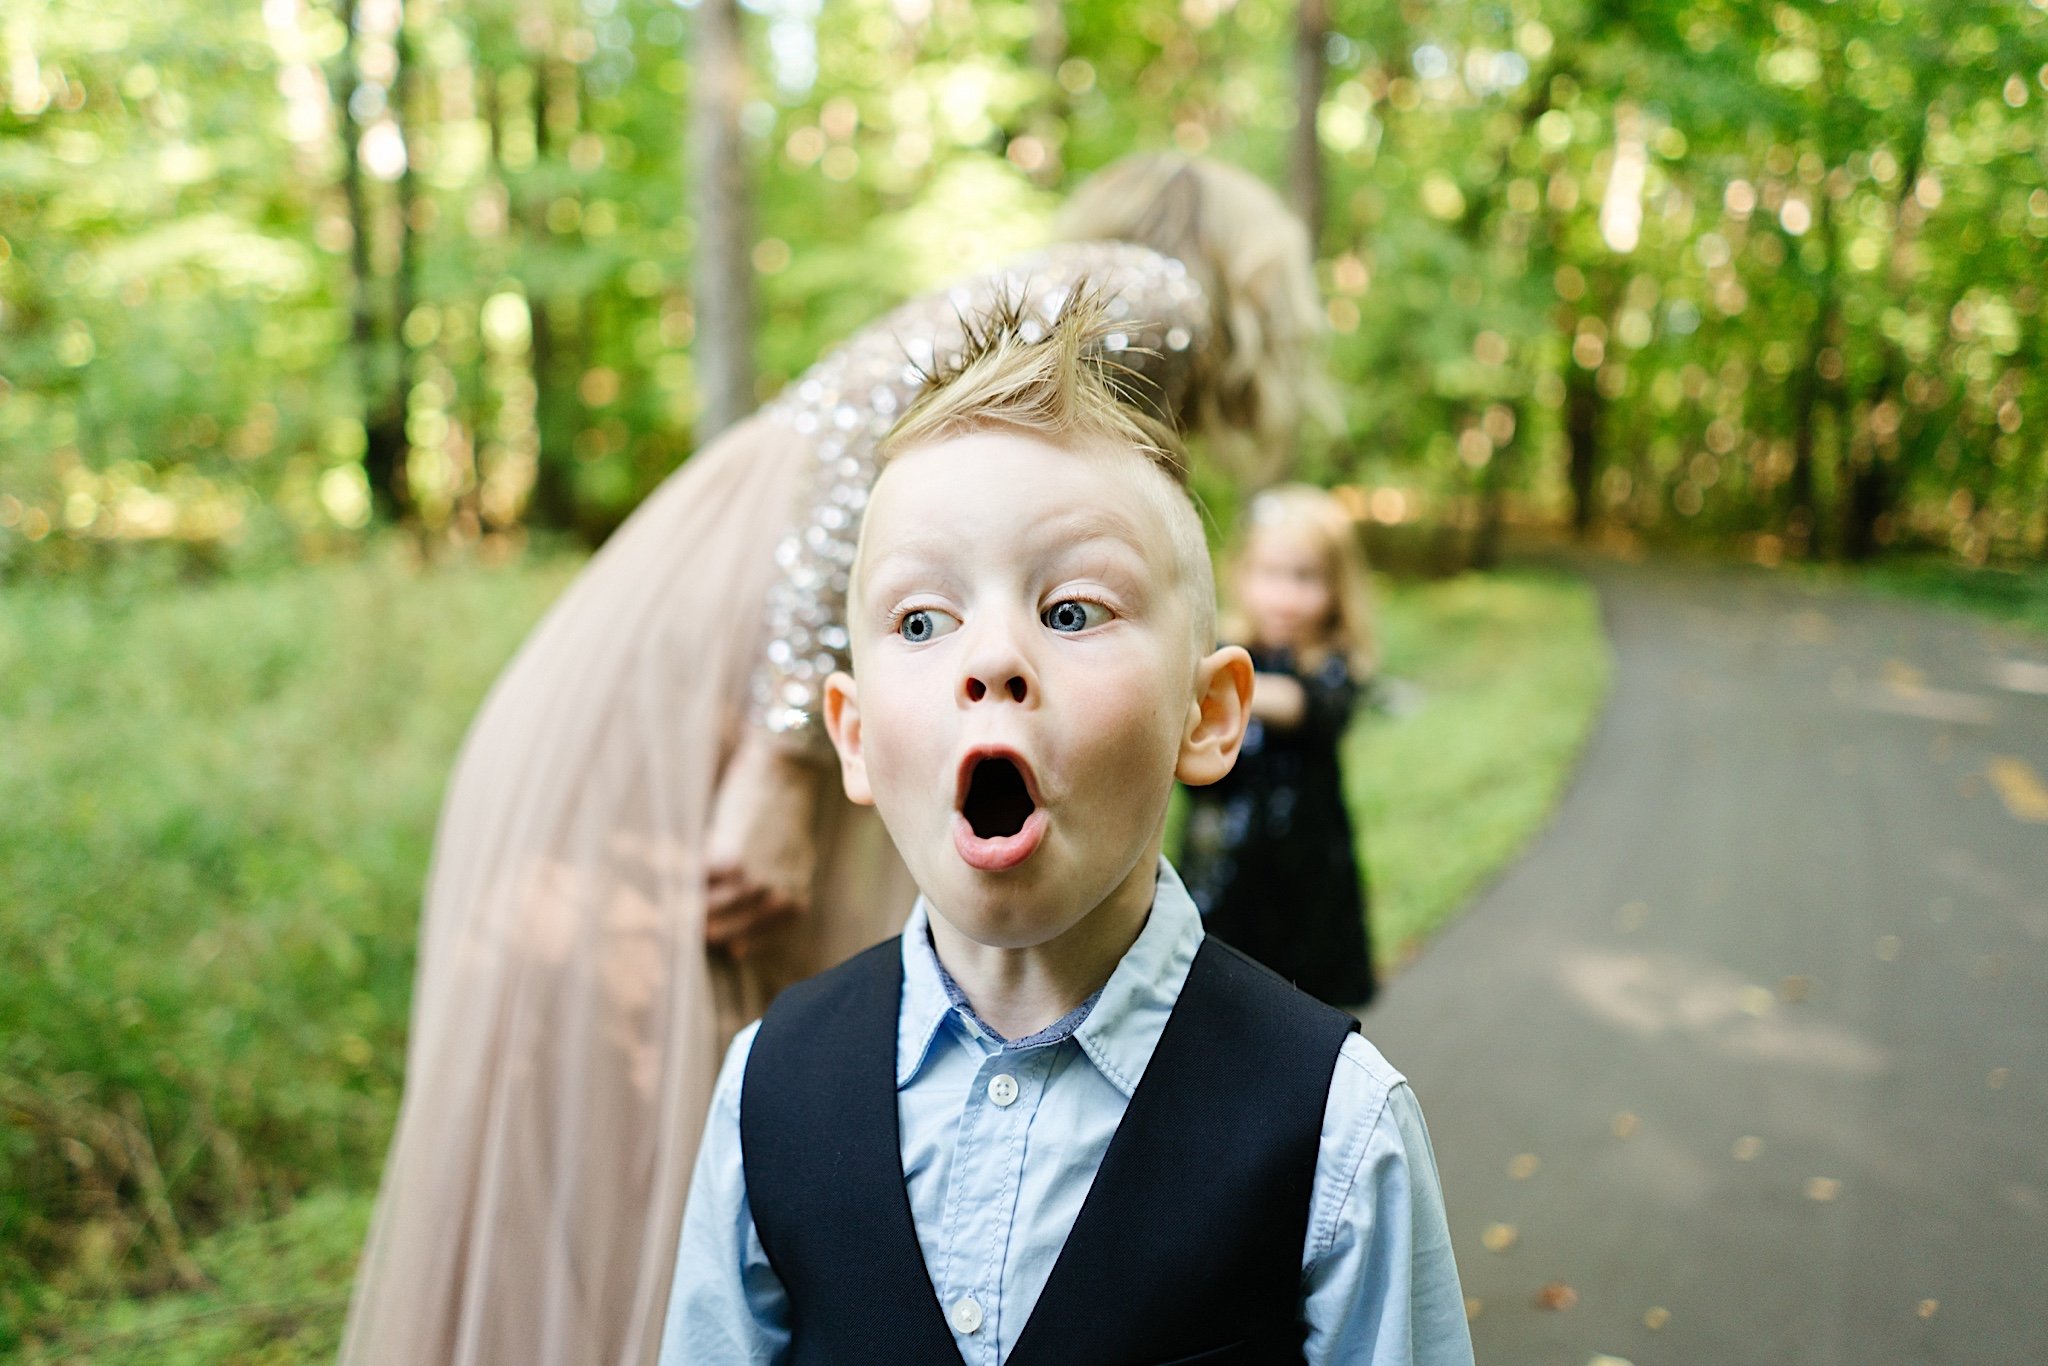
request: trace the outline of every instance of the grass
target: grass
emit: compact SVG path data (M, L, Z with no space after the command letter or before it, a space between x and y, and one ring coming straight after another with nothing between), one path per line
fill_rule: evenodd
M1397 587L1383 598L1381 617L1385 674L1420 689L1419 704L1407 712L1366 712L1345 738L1343 754L1347 790L1360 832L1377 953L1397 964L1456 913L1542 826L1561 792L1605 695L1610 666L1594 592L1579 579L1553 574L1503 573Z
M2048 637L2048 564L2012 568L1967 566L1951 559L1930 557L1877 562L1847 573L1846 582L1894 595L1910 597L1969 612L2032 635Z
M204 1288L81 1306L63 1331L24 1347L7 1359L15 1366L53 1366L60 1362L90 1362L94 1366L297 1366L334 1360L346 1314L348 1289L366 1231L373 1200L371 1193L329 1191L301 1198L281 1217L231 1227L198 1242L190 1253L208 1277Z
M195 585L50 582L8 587L0 605L0 952L10 985L0 996L0 1360L19 1366L86 1359L100 1366L264 1366L331 1361L397 1095L418 900L439 792L464 724L511 650L576 567L566 558L493 569L375 559ZM1402 715L1368 714L1346 739L1348 776L1364 832L1380 943L1397 953L1438 926L1541 825L1599 705L1607 666L1591 590L1570 578L1512 573L1389 588L1383 622L1389 671L1419 688L1420 705Z
M0 958L8 966L0 1003L0 1354L107 1294L202 1288L211 1274L192 1245L211 1231L281 1214L312 1187L362 1191L372 1186L396 1105L419 891L439 793L462 729L495 672L574 567L561 561L490 573L463 566L421 569L384 557L191 586L99 580L12 584L0 598Z

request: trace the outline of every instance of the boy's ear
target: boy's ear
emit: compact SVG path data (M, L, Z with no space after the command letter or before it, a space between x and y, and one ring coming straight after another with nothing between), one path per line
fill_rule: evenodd
M1243 648L1225 645L1198 662L1194 697L1189 706L1175 775L1182 783L1196 787L1217 782L1232 769L1249 724L1254 682L1253 661Z
M823 707L826 730L839 757L843 790L850 801L860 805L873 805L873 794L868 780L862 748L862 733L855 679L845 671L834 671L824 684Z

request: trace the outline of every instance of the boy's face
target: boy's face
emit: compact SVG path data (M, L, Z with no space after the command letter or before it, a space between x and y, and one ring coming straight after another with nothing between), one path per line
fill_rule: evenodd
M1149 895L1164 813L1177 768L1192 781L1214 781L1234 758L1244 721L1206 697L1218 670L1235 670L1228 650L1198 661L1191 644L1193 617L1174 559L1165 498L1182 496L1141 459L1102 449L1068 450L1020 432L986 429L904 452L886 468L871 497L849 612L857 681L838 674L828 683L826 709L850 798L875 804L920 887L952 925L979 943L1015 949L1053 940L1121 890Z

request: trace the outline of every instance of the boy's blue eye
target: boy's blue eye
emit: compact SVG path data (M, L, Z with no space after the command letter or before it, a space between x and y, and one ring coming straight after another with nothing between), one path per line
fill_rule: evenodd
M1066 599L1053 604L1042 613L1041 619L1045 625L1056 631L1071 633L1081 631L1106 621L1110 613L1100 604L1078 599Z
M896 630L900 637L910 643L923 643L948 633L959 625L958 619L948 612L933 607L909 611L899 620Z

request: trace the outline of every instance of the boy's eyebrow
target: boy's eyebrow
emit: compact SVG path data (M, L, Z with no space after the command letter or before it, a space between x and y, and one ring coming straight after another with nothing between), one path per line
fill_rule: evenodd
M1109 540L1121 542L1134 549L1143 550L1147 537L1130 520L1110 509L1090 507L1053 517L1035 529L1034 539L1040 542L1050 542L1055 549L1090 541Z

